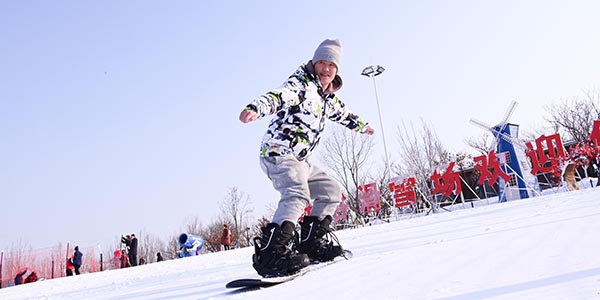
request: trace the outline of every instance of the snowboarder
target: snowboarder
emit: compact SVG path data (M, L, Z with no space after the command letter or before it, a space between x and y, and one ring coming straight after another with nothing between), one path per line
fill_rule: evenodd
M351 112L335 93L342 87L342 80L338 73L341 60L341 45L339 39L326 39L318 46L311 60L301 66L278 88L260 96L246 106L239 116L241 122L248 123L270 115L274 115L267 131L263 138L260 153L260 162L262 169L272 182L274 187L281 195L278 206L270 223L262 229L262 238L255 238L255 253L253 257L253 266L262 277L283 276L295 273L313 261L329 261L343 253L342 247L327 239L333 214L341 199L341 192L337 182L316 166L309 162L308 158L319 142L327 118L357 132L372 135L375 131L357 115ZM301 224L300 244L294 249L287 246L294 240L296 223L311 199L315 199L310 216L305 217Z

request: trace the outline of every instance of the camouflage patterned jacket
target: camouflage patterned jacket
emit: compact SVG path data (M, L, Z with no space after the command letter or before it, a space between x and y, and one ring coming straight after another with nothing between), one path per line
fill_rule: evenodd
M339 123L352 130L362 133L366 129L368 124L357 115L351 112L346 106L334 93L341 88L342 82L341 78L337 75L327 91L323 91L320 82L314 72L312 61L299 67L278 89L272 90L252 101L246 108L258 113L260 118L270 115L274 116L262 141L261 150L261 157L293 155L299 160L304 160L310 155L319 142L324 128L326 119Z

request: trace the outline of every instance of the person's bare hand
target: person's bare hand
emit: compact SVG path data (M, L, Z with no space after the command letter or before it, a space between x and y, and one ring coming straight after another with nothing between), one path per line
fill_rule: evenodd
M246 109L242 111L239 116L239 120L243 123L248 123L254 121L258 119L258 115L255 111L247 109Z

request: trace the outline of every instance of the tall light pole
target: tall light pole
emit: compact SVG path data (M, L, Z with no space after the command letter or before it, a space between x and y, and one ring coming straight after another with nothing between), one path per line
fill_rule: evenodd
M361 75L372 78L377 106L381 131L381 135L383 140L385 159L386 166L387 170L388 178L389 180L391 177L391 169L389 159L386 142L380 106L378 96L376 84L375 77L381 74L385 71L385 68L380 65L372 65L364 68Z

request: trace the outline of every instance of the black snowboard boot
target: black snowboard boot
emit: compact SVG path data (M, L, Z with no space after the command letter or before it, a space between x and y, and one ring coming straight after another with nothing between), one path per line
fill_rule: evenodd
M310 261L306 254L301 254L296 250L298 242L298 235L295 229L295 225L288 221L284 221L281 226L272 222L262 229L262 238L257 237L254 239L255 245L255 253L253 256L253 266L260 276L267 277L286 276L296 273L301 269L309 265Z
M319 222L318 217L310 216L305 216L302 222L300 222L301 228L301 235L300 244L298 248L299 252L307 254L312 262L321 262L330 261L339 256L343 256L343 250L338 241L336 236L332 232L330 225L332 221L331 215L326 217Z

